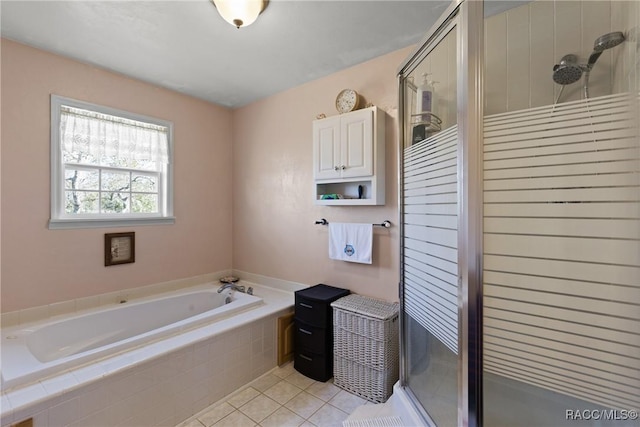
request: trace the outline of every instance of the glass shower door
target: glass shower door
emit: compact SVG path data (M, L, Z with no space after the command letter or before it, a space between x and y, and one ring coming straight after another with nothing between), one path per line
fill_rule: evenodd
M456 110L456 27L444 34L420 64L408 75L406 111L411 111L404 152L403 228L404 308L403 318L405 326L407 384L433 421L439 425L455 425L457 421L458 337L458 240L457 225L458 207L457 156L458 148ZM425 114L420 109L430 95L432 99L432 112ZM425 94L425 90L434 90L431 95Z
M402 330L401 385L418 411L429 424L448 426L469 424L468 371L468 330L465 326L468 290L467 236L468 200L468 156L470 120L460 121L470 112L467 79L472 65L467 60L471 51L469 41L478 39L469 26L472 10L482 10L477 2L464 2L450 7L427 37L422 47L409 59L400 71L400 101L402 122L401 173L401 322Z
M456 91L456 29L449 30L416 68L408 75L406 105L407 111L411 111L404 148L403 235L404 304L403 317L406 356L406 383L433 421L439 425L457 425L458 388L458 209ZM420 108L430 95L433 109L425 115ZM432 91L431 95L425 94L427 90Z

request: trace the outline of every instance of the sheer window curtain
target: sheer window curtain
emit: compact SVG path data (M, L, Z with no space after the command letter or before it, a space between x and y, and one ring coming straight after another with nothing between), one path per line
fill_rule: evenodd
M163 164L168 163L168 131L166 127L84 110L66 106L62 106L60 120L60 134L62 150L69 153L80 152L88 153L98 159L115 156L115 157L157 162Z

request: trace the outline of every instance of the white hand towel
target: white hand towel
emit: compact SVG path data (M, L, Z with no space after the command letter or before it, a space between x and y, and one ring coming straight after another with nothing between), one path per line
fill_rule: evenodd
M329 258L343 261L372 264L372 224L342 223L329 223Z

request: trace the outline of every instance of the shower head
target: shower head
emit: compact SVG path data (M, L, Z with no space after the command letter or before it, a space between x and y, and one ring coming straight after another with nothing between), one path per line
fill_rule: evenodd
M594 49L586 64L579 64L576 55L570 54L563 56L559 64L553 66L553 81L563 86L556 99L556 104L559 100L565 85L574 83L581 79L583 72L585 76L584 81L584 95L585 99L589 98L588 86L590 72L603 51L614 47L623 42L625 38L622 32L612 32L597 38L594 43Z
M599 37L595 40L594 45L593 52L589 58L587 65L589 69L593 67L603 51L614 47L618 45L623 42L625 38L622 32L613 32L606 34Z
M584 69L584 67L578 64L576 55L568 54L563 57L560 62L553 67L553 81L561 85L565 85L577 82L582 76Z
M623 42L625 38L622 32L612 32L599 37L595 40L594 47L594 52L601 52L607 49L613 48Z

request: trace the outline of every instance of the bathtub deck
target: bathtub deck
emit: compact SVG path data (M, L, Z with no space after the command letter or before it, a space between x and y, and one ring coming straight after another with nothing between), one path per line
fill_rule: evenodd
M250 283L255 287L255 294L263 298L265 304L238 316L225 319L189 330L177 335L122 353L107 358L93 364L68 369L64 373L10 389L3 389L0 410L0 425L7 426L33 416L37 426L58 425L83 426L81 419L78 424L72 422L73 417L81 415L88 410L77 402L88 396L95 397L95 402L102 402L104 416L117 412L105 407L103 396L98 396L103 384L108 388L118 387L118 380L125 387L120 394L130 391L140 376L135 370L139 366L149 366L147 370L156 372L150 380L162 383L167 373L187 369L183 359L195 365L196 361L202 364L188 372L196 380L204 378L195 370L204 367L207 362L214 367L219 365L218 360L225 359L227 364L243 363L247 368L247 356L246 351L252 344L243 342L251 336L251 325L268 318L273 319L273 330L275 331L275 316L281 315L293 308L294 298L293 292ZM214 341L218 335L227 337L225 349L213 359L197 356L201 353L206 356L207 347L199 343ZM235 381L243 376L250 376L253 372L240 370L230 371L221 366L226 374L211 378L211 386L215 388L229 382L230 377ZM257 358L254 370L261 370L260 375L269 369L262 370L261 365L270 364L275 367L275 350L271 351L265 344L264 352L270 357ZM136 406L131 399L118 400L119 394L113 397L114 405ZM182 412L195 413L206 404L191 412L192 402L180 402ZM168 419L175 418L171 426L189 414L179 416L178 411L166 414ZM235 344L247 347L237 356L231 353ZM179 384L187 394L196 392L187 384ZM148 388L153 391L171 393L163 386ZM230 392L250 380L248 379L225 392ZM243 328L244 333L239 337L236 328ZM265 337L274 337L274 332L267 333L265 328ZM159 405L153 398L148 405ZM171 356L165 356L168 348L173 352ZM56 422L61 416L66 422ZM146 393L146 389L135 392ZM148 425L158 425L157 421Z

